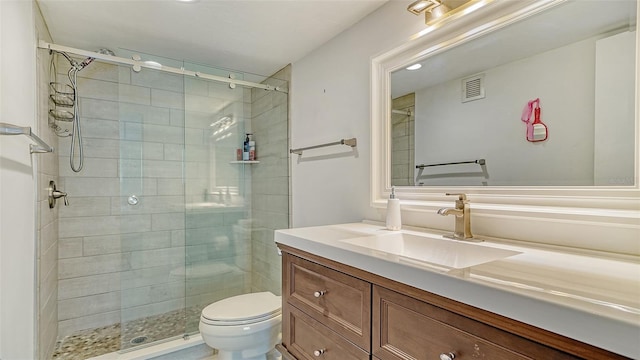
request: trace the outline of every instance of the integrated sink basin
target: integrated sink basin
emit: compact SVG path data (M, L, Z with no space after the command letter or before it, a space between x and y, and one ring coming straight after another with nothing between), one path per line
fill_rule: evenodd
M378 256L388 254L403 258L415 260L455 269L461 269L470 267L520 254L520 252L452 240L444 239L438 236L422 236L405 233L394 233L390 234L378 235L341 240L342 243L371 250L370 254Z

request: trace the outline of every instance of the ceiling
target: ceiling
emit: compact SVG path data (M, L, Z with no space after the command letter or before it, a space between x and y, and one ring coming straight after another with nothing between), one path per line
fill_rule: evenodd
M528 57L582 40L611 32L633 30L636 22L636 1L591 0L583 1L565 2L539 14L452 48L446 51L427 57L420 62L423 67L416 71L412 71L402 68L393 72L391 94L393 98L456 79L460 79L492 68L504 64Z
M262 75L270 75L283 67L300 59L384 4L388 0L199 0L187 3L174 0L37 0L53 39L54 43L86 50L111 49L119 56L127 49L160 56Z

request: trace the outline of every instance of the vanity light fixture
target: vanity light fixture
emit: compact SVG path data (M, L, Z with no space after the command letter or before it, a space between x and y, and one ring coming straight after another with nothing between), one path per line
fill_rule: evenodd
M453 19L470 13L495 0L419 0L408 6L407 10L412 13L418 15L423 12L425 13L425 22L429 27L446 19Z
M411 65L405 68L407 70L417 70L421 68L423 66L419 63L418 63Z
M452 11L452 9L443 3L444 4L442 4L431 9L430 10L425 12L425 21L427 25L431 25L446 14Z
M417 0L408 6L407 10L416 15L418 15L424 11L428 11L435 7L441 5L441 0Z

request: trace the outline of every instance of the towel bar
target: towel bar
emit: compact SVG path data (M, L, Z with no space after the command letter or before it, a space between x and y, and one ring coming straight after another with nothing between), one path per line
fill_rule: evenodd
M31 127L21 127L16 125L5 123L0 123L0 135L25 135L35 142L38 145L30 144L30 153L48 153L54 151L53 147L49 145L32 132Z
M292 149L291 148L290 153L300 155L302 155L303 151L313 149L331 146L338 145L346 145L351 147L355 147L357 144L357 139L355 138L351 138L349 139L342 139L339 141L328 143L312 146L301 148L296 149Z

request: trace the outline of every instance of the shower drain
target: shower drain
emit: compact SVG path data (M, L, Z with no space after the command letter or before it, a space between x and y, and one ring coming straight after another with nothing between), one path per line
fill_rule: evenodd
M147 339L147 337L145 336L140 336L136 337L131 340L130 339L130 343L135 345L136 344L140 344L146 341Z

